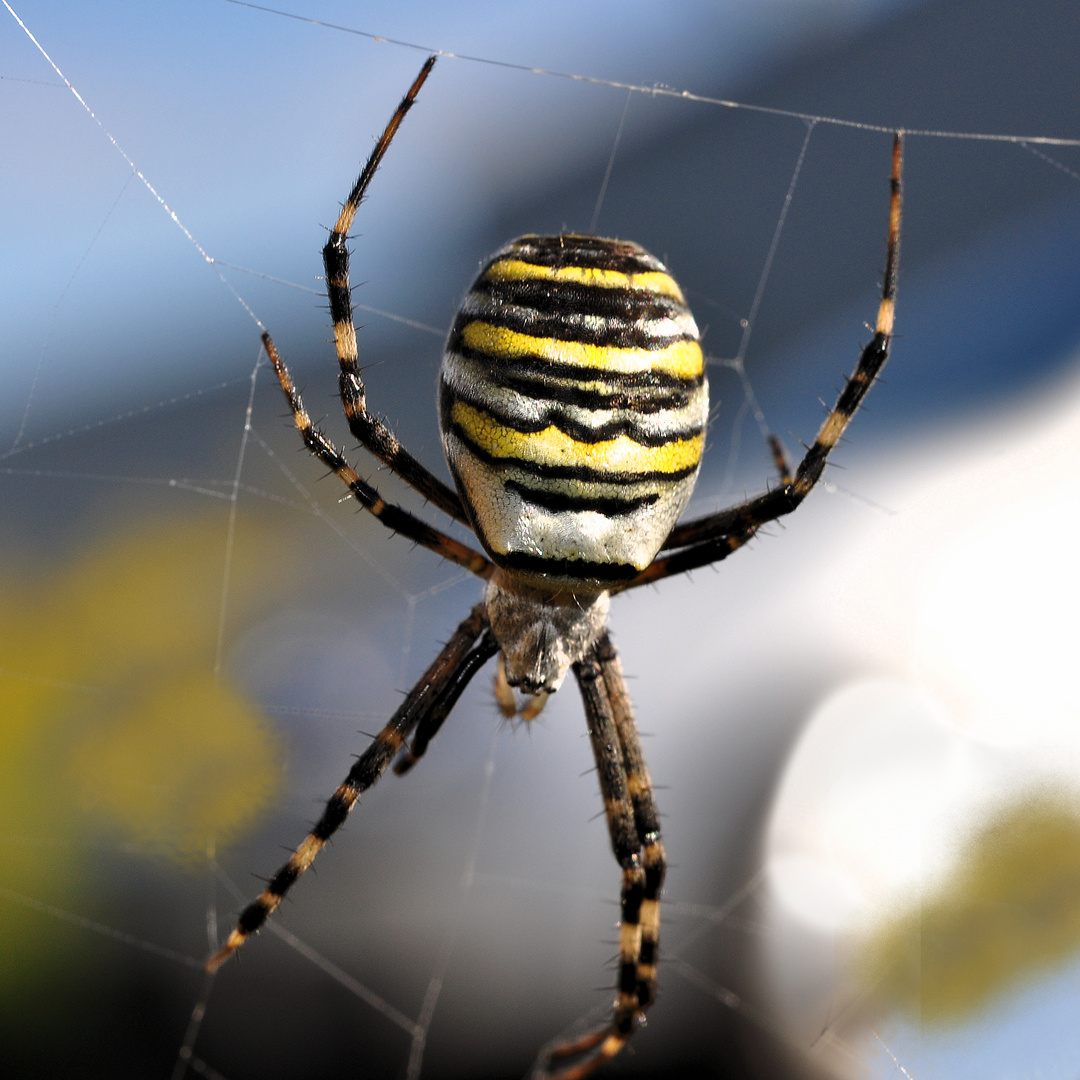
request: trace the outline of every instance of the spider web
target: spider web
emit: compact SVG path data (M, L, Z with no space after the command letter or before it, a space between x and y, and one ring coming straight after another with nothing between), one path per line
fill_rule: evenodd
M497 722L467 724L463 717L490 715L481 678L456 711L457 726L449 726L412 785L387 779L359 812L346 837L320 864L319 896L311 886L269 930L284 946L271 956L265 937L248 950L264 949L265 958L243 958L244 982L220 986L231 973L226 969L216 982L199 977L204 952L215 949L238 908L253 892L249 879L238 877L254 866L270 870L281 860L272 844L299 838L301 807L260 829L259 840L219 857L211 837L206 851L204 883L157 862L143 865L138 845L96 841L94 857L118 883L148 892L147 904L115 904L113 921L9 887L0 891L5 901L104 942L110 948L136 951L154 965L154 982L171 987L158 992L180 1033L171 1074L178 1079L190 1071L201 1076L235 1078L280 1068L237 1030L272 1015L276 1024L284 1014L264 1011L292 980L326 1003L328 983L345 995L326 1007L336 1025L355 1027L358 1042L375 1039L387 1047L369 1059L371 1071L414 1077L448 1071L498 1071L506 1060L468 1043L486 1028L499 1026L524 1013L536 1021L513 1035L515 1057L539 1044L537 1029L545 1035L601 1018L608 1008L609 988L597 993L593 1010L563 1009L559 994L536 986L564 986L536 958L554 947L566 969L591 971L582 986L608 981L598 967L595 947L581 960L568 956L578 942L595 943L597 925L613 921L616 874L605 852L602 822L590 825L590 846L572 857L572 869L557 858L565 833L582 831L590 778L558 795L554 809L536 777L538 755L543 776L556 776L582 758L576 703L570 693L559 696L532 740L499 730ZM347 520L334 504L339 494L311 482L310 461L294 452L294 436L280 420L281 408L261 357L249 346L243 365L228 363L229 377L197 381L181 376L173 394L111 410L106 397L59 431L44 425L50 363L57 349L53 336L86 274L86 263L111 234L117 214L140 184L154 198L158 214L213 272L217 294L243 314L234 339L253 343L264 321L285 343L286 356L295 355L288 342L294 319L287 297L320 296L321 290L259 269L275 263L239 258L225 262L198 239L205 233L169 202L168 161L156 170L130 157L113 135L109 115L73 75L61 76L68 63L57 55L53 88L67 86L85 111L95 139L107 138L127 166L114 196L97 220L82 256L55 297L40 347L28 352L19 391L6 418L12 432L2 468L6 477L24 482L33 507L59 485L75 508L105 489L109 516L169 512L167 500L179 493L193 500L226 507L221 523L222 560L211 663L215 675L238 671L264 703L265 711L291 723L325 722L329 730L318 735L318 757L299 746L300 737L312 737L313 727L297 728L292 786L312 801L324 796L340 778L345 747L355 748L357 723L374 730L393 708L392 688L407 687L424 666L437 638L468 608L476 588L468 579L403 552L364 523ZM642 152L657 133L688 128L689 152L708 160L708 148L693 145L701 130L693 127L702 108L730 114L733 126L722 134L736 142L752 186L761 188L747 253L723 252L735 264L721 284L684 275L681 264L693 266L695 213L716 200L704 186L688 207L655 207L659 243L638 237L669 261L688 288L700 321L709 323L707 342L714 371L714 398L719 397L712 434L713 452L692 510L715 507L768 475L767 452L745 433L749 417L762 432L777 430L795 450L794 430L808 438L815 423L803 399L829 395L836 367L850 367L858 341L858 319L870 317L884 231L883 150L891 123L849 123L844 119L777 107L750 109L731 101L659 87L523 68L508 61L460 57L447 49L438 75L453 64L474 66L481 88L494 65L515 78L537 75L538 96L555 83L579 104L590 95L605 94L608 125L598 169L580 166L557 196L533 189L524 208L539 221L619 230L632 219L627 208L648 186L648 170L640 167ZM715 1023L717 1012L735 1017L735 1028L784 1050L793 1037L773 1011L745 960L766 928L761 901L763 874L751 838L731 835L709 844L700 825L680 833L675 821L730 821L756 797L703 795L712 774L691 767L660 747L665 740L688 743L701 739L684 720L660 731L653 753L653 776L679 775L679 788L663 799L672 809L671 825L682 864L728 847L714 882L699 870L674 867L665 910L674 921L665 928L665 991L672 1000L658 1005L656 1028L670 1024L667 1064L642 1044L638 1060L658 1075L678 1065L676 1040ZM954 146L989 143L983 159L1003 170L1029 168L1044 186L1039 196L1025 196L1037 210L1063 190L1075 201L1077 140L1057 139L1038 128L1006 132L948 132L923 129L909 140L908 221L915 220L904 242L915 249L922 236L931 262L936 251L919 230L919 207L937 170L957 170L964 158L948 156ZM301 617L281 616L272 633L235 615L236 535L245 509L263 506L273 522L302 522L287 543L305 549L311 561L323 560L332 570L317 575L299 559L289 559L288 567L314 594ZM824 330L797 336L781 329L785 320L806 318L807 307L823 303L818 291L803 284L809 300L790 303L806 264L784 260L788 251L823 245L813 223L813 209L828 223L844 221L843 240L861 282L846 332L851 341L838 349ZM760 673L724 684L750 720L783 716L748 754L762 771L790 737L804 704L827 679L812 657L795 662L806 669L798 690L769 695L760 689ZM372 400L391 417L401 416L404 441L432 462L438 459L431 427L409 414L416 374L403 386L386 377L391 361L370 371ZM641 626L670 628L675 637L685 625L679 613L718 594L704 573L695 584L679 581L655 596L638 598ZM163 420L195 433L228 425L228 444L189 454L190 472L169 469L167 455L180 441L144 450L142 442ZM393 338L391 352L437 354L432 337L441 337L440 320L378 304L357 308L371 317L375 334L379 320L404 328L414 338L407 347ZM804 169L821 167L822 158L838 164L858 195L841 209L813 204L824 179L806 180ZM619 607L617 626L630 670L648 669L661 685L665 672L648 661L652 647ZM757 570L747 570L745 586L726 587L721 595L738 610L751 611L747 594L768 595L774 566L759 561ZM468 1024L466 1014L477 970L488 975L516 1007L481 996L481 1024ZM353 678L313 704L310 694L321 676L344 664L351 647L361 652ZM783 350L807 353L805 382L799 368L792 387L784 391L768 358ZM290 648L303 650L292 671L301 672L298 689L287 693L261 656L269 650L279 664ZM317 1009L294 1002L290 1044L312 1041ZM491 248L522 227L509 209L478 229ZM875 512L872 489L846 480L827 489L849 493L848 512ZM319 388L325 381L325 355L307 367L302 353L297 363L307 382L309 405L318 413ZM637 703L644 727L659 726L662 699L644 691ZM382 884L388 877L433 857L441 864L435 875ZM655 167L664 186L678 186L685 158L676 156ZM373 110L372 126L378 124L404 82L396 76L379 81L390 96ZM63 851L65 842L30 834L9 836L9 843ZM236 5L255 9L245 15L244 32L260 33L258 21L282 17L265 7ZM663 250L664 227L675 214L692 223L674 231L680 250ZM360 634L349 627L347 609L367 610L373 628ZM196 940L181 923L184 912L202 912L203 940ZM450 831L425 821L438 800L456 826ZM394 901L393 893L435 891L439 902ZM167 916L177 924L164 927L153 915L170 891L176 894ZM367 891L382 891L358 919L351 904ZM122 444L136 439L146 462L136 470ZM335 198L352 165L328 169ZM359 29L316 23L319 32L355 37ZM508 957L502 964L474 962L490 938L490 954ZM391 498L409 498L382 473L377 481ZM536 843L535 860L521 860L509 847ZM675 702L690 707L690 689L663 688ZM683 671L679 676L698 689L716 681ZM50 531L55 516L43 513L31 535ZM429 1045L434 1027L446 1013L438 1052ZM435 750L445 753L454 788L448 788ZM584 913L585 930L577 936L563 925ZM307 323L319 324L306 299L296 309ZM176 241L163 230L148 241L158 248ZM369 48L415 51L414 45L398 41ZM459 987L449 1004L444 997L448 980L456 978ZM345 1039L336 1048L343 1058L359 1049ZM185 1027L174 1020L181 1001L190 1018ZM337 424L327 383L328 427ZM366 935L382 940L380 952L359 940ZM541 1007L530 1003L534 989L549 996ZM838 276L853 274L841 261L829 265ZM316 211L301 203L294 214L302 219ZM927 150L919 166L923 148L940 141L949 151ZM132 486L141 489L132 502L119 493ZM889 432L889 406L882 405L884 431ZM468 1032L455 1041L446 1031L456 1027ZM90 695L99 688L88 681L77 688ZM716 1068L723 1052L712 1047L710 1060ZM512 827L496 830L493 821L507 822L514 815ZM1006 215L988 196L990 214ZM732 279L743 287L733 292L721 286ZM99 964L123 963L103 952ZM347 919L359 923L341 940ZM461 279L448 288L455 295L467 283ZM325 893L338 896L328 914ZM4 667L4 676L17 678L24 673ZM805 186L811 204L800 214ZM345 586L343 577L360 578L361 584ZM690 902L694 896L712 896L713 902ZM741 237L737 223L728 223L731 235ZM320 662L318 651L330 649L333 655ZM402 71L413 65L413 57L405 54ZM898 1074L907 1074L901 1060L894 1058ZM38 49L46 53L51 46L43 37ZM160 970L185 973L182 981ZM95 899L75 892L91 908ZM716 959L720 942L728 957ZM1046 210L1033 229L1045 226ZM670 648L656 648L656 655L667 656ZM82 509L83 519L102 523ZM774 300L779 311L765 317ZM380 355L377 340L369 355Z

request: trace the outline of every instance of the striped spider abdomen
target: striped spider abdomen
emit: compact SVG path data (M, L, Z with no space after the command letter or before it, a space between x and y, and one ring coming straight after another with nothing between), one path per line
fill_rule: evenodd
M582 592L598 592L636 576L651 563L690 498L699 468L708 411L708 393L698 329L680 289L661 262L634 243L576 235L519 237L493 256L469 291L450 333L440 379L440 417L446 457L472 524L494 562L520 580Z

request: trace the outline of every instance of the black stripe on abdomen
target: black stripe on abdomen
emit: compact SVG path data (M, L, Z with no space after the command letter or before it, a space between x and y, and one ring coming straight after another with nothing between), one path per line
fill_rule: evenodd
M635 498L626 499L603 497L576 496L555 490L531 488L515 480L509 480L504 483L505 488L518 494L523 500L553 512L593 512L608 516L622 516L655 503L659 498L659 493L651 493Z
M572 313L561 312L541 313L522 308L492 307L477 314L462 312L457 316L448 341L448 348L456 350L461 347L461 336L466 326L474 321L532 336L613 348L630 348L654 351L666 348L678 341L698 339L695 334L687 333L658 336L648 332L648 327L640 322L632 323L614 318L595 316L603 319L603 326L592 326L567 318L568 314L590 316L592 312Z
M661 319L674 319L687 314L687 308L674 297L641 289L588 285L577 282L536 279L486 279L482 277L473 287L470 294L488 298L493 303L530 308L543 314L585 314L634 322L640 320L649 322Z
M500 259L513 259L532 264L557 269L565 267L595 268L633 274L648 272L668 273L663 264L635 244L610 239L572 234L551 236L523 236L498 254Z

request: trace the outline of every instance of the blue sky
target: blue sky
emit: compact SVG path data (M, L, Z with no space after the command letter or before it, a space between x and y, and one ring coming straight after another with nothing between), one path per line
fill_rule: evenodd
M319 271L320 232L342 195L344 183L423 58L423 54L214 0L173 3L43 4L29 0L14 7L108 130L211 256L310 286ZM89 417L112 405L137 405L149 394L180 392L233 367L224 357L240 350L253 327L195 252L5 11L0 62L3 77L5 143L18 149L5 170L2 211L5 242L0 378L6 383L4 433L39 370L32 419ZM536 197L569 169L603 166L625 98L623 92L444 59L371 195L378 200L360 225L369 266L379 268L370 303L422 317L409 300L417 250L445 250L471 221L507 203ZM288 10L452 51L646 85L663 84L709 92L730 91L821 37L849 34L896 4L775 1L750 7L739 4L402 4L298 3ZM298 299L231 275L268 324L284 328L280 307ZM627 136L624 151L656 134L645 121Z

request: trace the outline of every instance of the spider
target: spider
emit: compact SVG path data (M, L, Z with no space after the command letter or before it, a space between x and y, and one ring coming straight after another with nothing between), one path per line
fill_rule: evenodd
M797 509L821 475L829 455L887 359L892 333L900 230L902 132L894 134L886 268L875 332L813 442L793 472L776 437L769 437L780 484L730 508L677 525L698 475L708 414L708 391L697 326L677 284L658 260L631 242L580 235L523 236L498 251L479 274L452 325L441 369L439 399L442 439L456 491L428 471L367 408L351 307L347 239L356 213L381 160L435 63L431 56L400 103L349 193L323 252L339 369L339 391L350 430L359 443L436 507L474 532L486 555L458 541L383 499L312 422L269 333L261 337L304 443L381 523L486 581L485 593L331 797L318 823L243 913L223 948L206 963L212 973L261 927L367 790L392 763L398 775L416 765L474 674L497 654L496 698L505 716L516 715L515 687L528 696L521 716L532 720L571 670L581 691L614 855L622 871L617 989L611 1021L580 1039L555 1045L543 1057L542 1072L559 1080L577 1080L616 1055L636 1031L656 996L660 897L666 869L659 818L624 677L606 625L610 595L724 559L749 541L763 525Z

